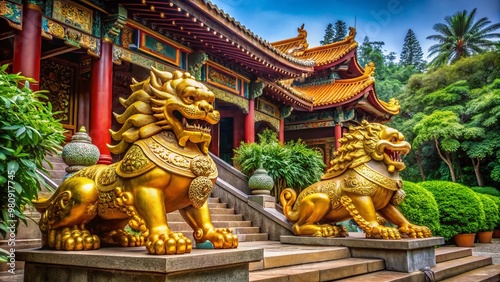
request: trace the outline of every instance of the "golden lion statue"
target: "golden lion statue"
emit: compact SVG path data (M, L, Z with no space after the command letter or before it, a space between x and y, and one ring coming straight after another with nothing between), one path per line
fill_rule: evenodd
M405 198L399 173L405 166L401 159L401 155L407 154L411 148L410 144L404 140L404 136L396 130L381 124L364 122L359 126L350 128L350 132L340 139L341 146L335 154L335 158L331 162L331 168L322 176L320 181L304 189L298 196L293 189L287 188L281 193L280 198L286 218L293 223L293 231L295 235L330 237L340 237L347 236L347 232L343 226L331 224L352 218L365 233L367 238L398 239L402 237L419 238L424 238L432 236L429 227L412 225L396 207ZM384 225L384 219L398 226L398 229Z
M44 245L59 250L85 250L98 249L101 243L105 244L127 246L145 246L150 254L176 254L189 253L192 248L192 241L181 233L172 232L168 227L166 214L177 209L194 231L193 236L199 248L237 248L239 238L229 229L216 229L212 224L207 202L218 173L215 164L208 154L209 144L211 140L210 129L201 123L217 124L221 115L212 107L216 96L202 84L192 79L189 73L173 72L163 72L152 68L149 78L141 82L133 81L131 88L133 92L128 99L119 99L126 108L124 114L114 116L122 126L118 132L111 131L112 138L121 142L115 146L108 146L111 152L116 154L127 152L122 160L112 165L96 165L83 169L65 181L61 185L49 199L40 199L33 204L42 214L39 225L42 232Z

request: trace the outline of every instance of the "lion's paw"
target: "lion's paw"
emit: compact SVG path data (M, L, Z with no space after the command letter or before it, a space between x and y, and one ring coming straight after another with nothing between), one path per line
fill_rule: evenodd
M398 230L394 228L380 225L377 225L370 228L369 232L366 232L366 238L385 239L390 239L394 240L401 239L401 236Z
M75 226L73 227L67 227L59 229L49 231L48 238L49 247L54 248L57 250L77 251L84 250L92 250L99 249L100 245L100 240L98 236L90 234L90 232L84 228L79 226Z
M154 234L148 237L146 243L146 247L149 253L152 254L162 255L165 254L179 254L190 253L192 249L192 241L181 233L172 233L168 234Z
M206 233L199 227L193 234L199 248L206 248L204 243L207 241L211 242L212 246L209 248L219 249L223 249L236 248L238 245L238 239L237 235L233 234L232 230L229 228L216 228L211 230Z
M133 234L121 229L108 232L101 236L103 244L119 245L123 247L130 247L143 246L145 243L145 237L141 234Z
M432 236L432 232L431 231L428 227L424 226L420 226L412 224L408 224L408 225L401 226L399 229L399 233L400 232L402 237L407 238L427 238Z
M313 235L313 236L320 237L347 237L348 233L344 226L340 225L336 225L325 224L321 225L318 225L317 228L318 229Z

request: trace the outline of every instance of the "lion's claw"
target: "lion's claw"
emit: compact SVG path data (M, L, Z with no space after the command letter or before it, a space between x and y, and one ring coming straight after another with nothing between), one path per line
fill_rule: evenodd
M50 230L48 235L49 247L54 248L58 250L77 251L82 250L94 250L100 248L100 240L98 236L90 234L89 230L76 226L71 228L67 227L60 229Z
M179 254L190 253L192 249L192 241L181 233L171 233L169 234L158 234L152 235L147 239L146 246L147 249L150 254L155 254L159 255L168 254Z
M432 236L432 232L431 231L428 227L424 226L420 226L412 224L407 224L409 225L401 226L399 229L400 234L401 232L402 237L409 238L427 238Z
M119 245L123 247L128 247L143 246L145 243L145 239L143 235L139 234L132 234L120 229L108 232L102 236L101 235L102 241L103 243L108 244Z
M203 243L207 240L213 244L213 248L217 249L221 249L236 248L238 245L238 239L237 235L233 234L233 231L229 228L216 228L210 231L205 234L201 228L194 231L194 236L195 240L199 243Z
M378 225L370 228L370 232L366 232L366 238L387 239L395 240L400 239L401 239L401 236L398 230L394 228Z

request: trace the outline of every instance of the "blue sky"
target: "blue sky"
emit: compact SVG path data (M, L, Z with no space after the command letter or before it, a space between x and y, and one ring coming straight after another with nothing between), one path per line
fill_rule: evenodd
M426 57L428 48L437 42L428 40L425 38L435 33L432 27L435 23L444 23L444 17L466 9L469 13L473 8L477 8L476 20L486 16L492 23L500 23L500 0L389 0L385 1L375 0L361 0L355 1L337 0L224 0L209 0L256 34L266 40L272 42L297 36L297 28L303 24L308 33L308 42L311 47L318 46L324 35L325 29L328 23L333 23L338 20L343 20L349 27L356 24L357 32L356 40L361 43L366 35L372 41L385 41L384 51L395 51L399 55L408 29L413 29Z

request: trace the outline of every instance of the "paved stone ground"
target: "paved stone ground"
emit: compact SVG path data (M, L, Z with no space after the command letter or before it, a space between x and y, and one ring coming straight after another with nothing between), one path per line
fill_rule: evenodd
M491 256L493 259L493 264L500 264L500 238L493 238L492 243L475 243L475 246L473 248L473 255L478 256ZM16 276L5 272L0 273L0 282L23 282L23 276L24 270L19 270L21 271L16 271Z
M475 243L475 247L473 249L473 255L478 256L491 256L493 259L493 264L500 264L500 238L493 238L491 243Z

